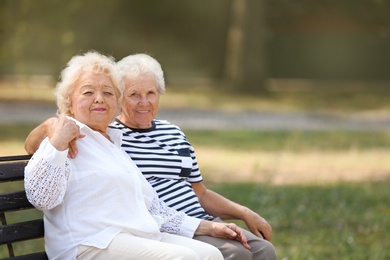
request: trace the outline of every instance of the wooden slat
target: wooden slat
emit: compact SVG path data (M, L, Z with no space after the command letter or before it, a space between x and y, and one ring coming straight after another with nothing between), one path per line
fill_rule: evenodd
M14 161L29 160L30 159L32 155L15 155L13 156L0 156L0 162L5 161L7 162Z
M12 243L22 241L40 238L44 237L44 228L42 219L34 220L18 223L10 224L6 224L4 212L9 211L14 211L31 208L33 207L28 201L24 190L20 191L16 191L0 194L0 211L4 218L2 222L3 225L0 228L0 245L6 244L12 249L9 253L10 257L3 259L16 260L49 260L45 252L33 253L13 257ZM32 155L21 155L19 156L6 156L0 157L0 182L21 181L24 179L24 169Z
M0 182L19 180L23 180L24 173L24 169L28 161L31 157L31 155L16 155L14 156L1 156L0 159Z
M34 220L2 226L0 228L0 244L5 244L10 243L44 237L44 231L43 222L42 218L37 220Z
M33 208L33 207L29 202L27 198L24 190L20 191L13 192L0 194L0 211L9 211L25 209Z
M0 260L48 260L48 258L45 252L38 252L40 253L36 253L20 256L18 256L10 258L4 258Z
M24 169L27 164L27 161L20 161L16 162L0 163L0 182L23 180L24 178Z

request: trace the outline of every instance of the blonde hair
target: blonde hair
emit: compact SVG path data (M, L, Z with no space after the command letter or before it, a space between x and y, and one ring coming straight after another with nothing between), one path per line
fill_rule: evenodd
M118 106L119 108L124 88L121 82L120 75L117 70L114 58L110 56L106 56L95 51L90 51L83 54L73 56L62 71L60 80L56 86L56 93L58 110L56 115L71 115L71 99L74 89L74 85L82 73L86 72L101 73L106 74L112 81L116 94Z

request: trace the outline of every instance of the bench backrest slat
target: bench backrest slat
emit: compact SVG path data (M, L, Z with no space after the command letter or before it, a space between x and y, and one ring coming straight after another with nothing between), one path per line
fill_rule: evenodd
M26 255L20 256L16 256L11 258L7 258L7 259L12 260L48 260L48 258L45 252L41 252L37 253L34 253ZM2 258L1 260L3 260Z
M0 182L15 181L24 179L24 169L27 164L27 161L20 161L16 162L10 162L8 163L0 162Z
M14 155L10 156L1 156L0 158L0 162L4 161L8 163L9 162L15 161L19 161L24 160L22 161L27 161L33 156L31 155Z
M34 220L18 223L6 225L0 227L0 234L3 234L0 237L0 244L5 244L10 243L44 237L43 219L38 219L38 220Z
M7 224L5 213L11 211L15 212L19 210L34 208L28 201L24 190L18 191L16 187L20 185L16 185L14 190L9 192L0 193L0 214L1 218L0 235L0 245L8 245L9 257L4 259L21 260L48 260L47 256L45 252L33 253L27 254L20 256L14 256L12 243L17 242L40 238L44 237L44 228L43 219L26 220L22 222ZM19 184L24 178L24 169L31 157L30 155L23 155L19 156L6 156L0 157L0 183L19 181ZM9 184L1 184L5 186Z
M5 211L9 211L33 208L33 207L27 199L25 191L23 190L24 191L19 191L1 194L0 195L0 212Z

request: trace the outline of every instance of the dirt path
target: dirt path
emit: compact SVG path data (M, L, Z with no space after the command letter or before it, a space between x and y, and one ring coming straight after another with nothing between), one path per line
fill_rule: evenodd
M209 129L213 130L236 129L280 130L310 130L314 131L319 130L346 130L377 131L390 130L390 116L385 117L349 116L341 116L318 114L306 112L300 113L253 112L237 113L232 112L216 111L180 110L174 110L160 109L158 118L167 120L178 125L183 129ZM31 102L20 102L0 101L0 124L21 123L39 123L50 116L54 116L56 112L56 105L53 103Z
M240 181L247 182L266 182L274 184L315 183L342 181L361 181L384 180L390 178L390 163L387 159L388 151L379 150L342 152L338 154L319 151L314 151L303 153L289 153L285 151L276 152L236 153L234 151L214 150L208 147L197 147L197 158L205 177L209 182L232 181L237 182L237 173L240 173ZM162 119L166 119L178 125L183 129L205 129L220 130L238 128L269 130L333 130L338 129L354 131L359 130L369 131L390 130L390 117L374 117L358 116L340 117L308 113L290 114L263 112L232 113L217 111L171 110L161 110L158 117ZM56 115L56 106L52 103L18 102L0 102L0 124L23 123L34 123L38 124L48 117Z

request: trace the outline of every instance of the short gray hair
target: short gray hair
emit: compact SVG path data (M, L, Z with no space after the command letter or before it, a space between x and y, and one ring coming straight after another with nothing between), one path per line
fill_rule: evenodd
M118 70L122 77L122 80L125 76L135 78L139 76L144 74L148 74L148 73L153 75L157 83L157 89L160 94L163 94L165 91L165 84L163 71L159 62L154 58L149 55L145 54L133 54L135 55L130 55L117 62L117 66Z
M60 80L57 84L56 89L57 104L58 108L57 115L71 115L71 95L73 94L75 82L79 79L80 75L84 72L104 73L110 78L113 84L116 94L118 105L120 104L124 87L121 82L121 77L117 70L114 58L110 56L106 56L95 51L90 51L83 54L73 56L62 71Z

